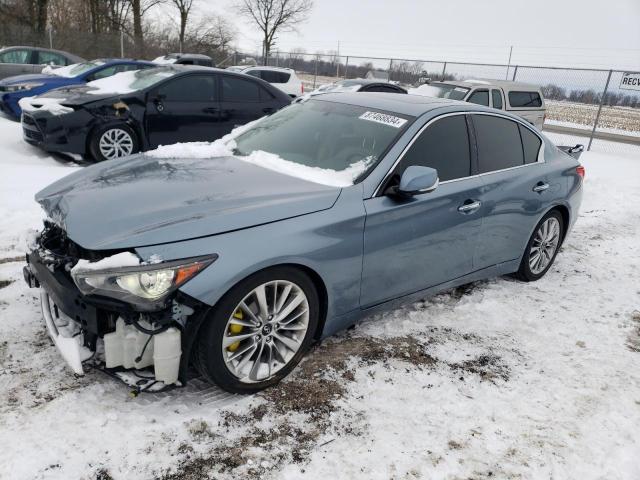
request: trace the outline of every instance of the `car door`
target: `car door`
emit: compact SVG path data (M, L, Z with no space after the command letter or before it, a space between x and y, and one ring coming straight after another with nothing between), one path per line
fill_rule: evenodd
M472 154L465 115L455 114L439 117L428 124L414 139L388 177L378 195L364 201L366 213L363 266L361 289L361 306L365 308L464 276L474 270L473 259L474 248L481 225L477 201L480 194L480 180L472 174ZM429 166L438 170L440 185L433 191L402 200L386 193L393 184L397 184L404 170L411 165Z
M221 75L221 103L220 105L221 117L220 123L223 134L229 133L234 128L275 112L278 108L273 95L260 85L259 81L234 75Z
M150 148L180 142L203 141L213 141L223 135L220 125L218 94L218 75L206 73L194 73L171 79L156 87L147 94L145 121L146 132Z
M0 79L17 75L33 73L33 70L36 53L33 49L23 48L12 48L0 53Z
M542 141L532 130L516 121L497 115L478 113L471 115L477 144L478 170L482 185L480 199L482 206L481 213L483 217L482 230L478 240L474 262L476 268L483 268L521 258L525 245L550 192L555 191L561 187L558 182L546 174L541 153Z

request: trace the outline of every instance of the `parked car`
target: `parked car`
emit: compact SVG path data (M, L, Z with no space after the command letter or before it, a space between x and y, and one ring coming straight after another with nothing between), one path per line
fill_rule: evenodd
M290 103L290 98L266 82L240 74L204 67L181 65L172 65L131 72L125 72L81 86L57 89L36 97L21 100L23 135L25 141L49 151L80 154L97 161L116 158L163 145L181 142L212 141L230 132L233 128L274 112Z
M64 86L81 85L96 80L108 77L122 72L149 68L157 66L150 62L140 61L129 59L97 59L50 70L48 73L20 75L6 78L0 81L0 110L14 118L20 118L21 112L19 102L21 98L39 95L56 88Z
M153 59L153 63L160 65L173 64L180 65L178 64L187 65L196 65L210 67L215 66L211 57L203 54L176 53L173 53Z
M30 286L40 286L44 315L51 335L77 373L83 372L82 360L93 356L95 369L155 368L143 374L155 381L185 385L189 365L193 363L206 378L231 392L254 392L277 383L295 367L313 341L348 327L360 318L463 284L498 275L513 274L523 281L536 281L547 273L579 212L584 168L521 118L480 106L447 100L379 93L327 93L293 104L217 143L185 146L183 158L175 147L96 165L73 173L35 195L50 219L30 250L24 276ZM92 352L103 341L106 354Z
M19 46L14 46L0 49L0 79L21 74L40 73L43 67L48 66L64 66L85 61L81 57L62 51L35 47Z
M519 116L538 128L542 129L545 117L546 108L543 94L540 87L520 82L493 80L467 80L459 81L434 82L422 85L411 92L416 94L464 101L503 110Z
M226 70L241 72L255 77L260 78L273 85L294 98L304 94L304 87L302 81L297 77L296 73L293 69L276 67L260 66L249 66L244 68L230 67Z
M408 94L407 90L399 86L389 82L376 79L347 79L328 84L323 85L319 87L310 94L313 94L327 92L374 92L393 93Z

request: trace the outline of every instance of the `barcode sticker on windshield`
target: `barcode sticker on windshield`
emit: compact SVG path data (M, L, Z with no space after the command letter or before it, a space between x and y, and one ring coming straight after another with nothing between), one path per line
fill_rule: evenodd
M457 87L453 89L455 90L453 91L464 93L465 93L469 90L467 88Z
M379 123L397 128L401 128L408 120L402 118L391 115L381 113L377 112L367 111L358 118L362 119L367 120Z

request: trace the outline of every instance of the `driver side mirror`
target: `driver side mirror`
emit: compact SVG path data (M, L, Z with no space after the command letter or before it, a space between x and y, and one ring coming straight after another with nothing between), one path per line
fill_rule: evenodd
M400 184L396 187L395 192L396 194L405 198L420 194L432 192L438 187L439 182L437 170L429 167L419 166L409 166L404 172L400 180Z

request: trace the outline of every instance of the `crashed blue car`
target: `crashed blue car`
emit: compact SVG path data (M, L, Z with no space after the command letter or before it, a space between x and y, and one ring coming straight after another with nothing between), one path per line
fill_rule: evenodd
M23 276L30 286L39 288L43 315L54 343L76 374L87 368L102 370L141 390L183 386L195 372L230 392L254 392L279 382L296 366L313 342L346 328L363 317L473 281L508 274L528 283L546 275L577 217L582 197L584 169L577 160L582 146L559 148L526 121L505 112L452 100L385 93L325 93L291 105L212 143L179 144L90 166L48 186L35 196L48 216L44 229L32 239Z
M150 62L127 59L98 59L58 68L45 67L42 74L29 74L14 76L0 80L0 111L15 119L19 119L22 111L18 101L22 98L36 96L56 88L82 84L111 76L117 73L154 67L156 65Z

